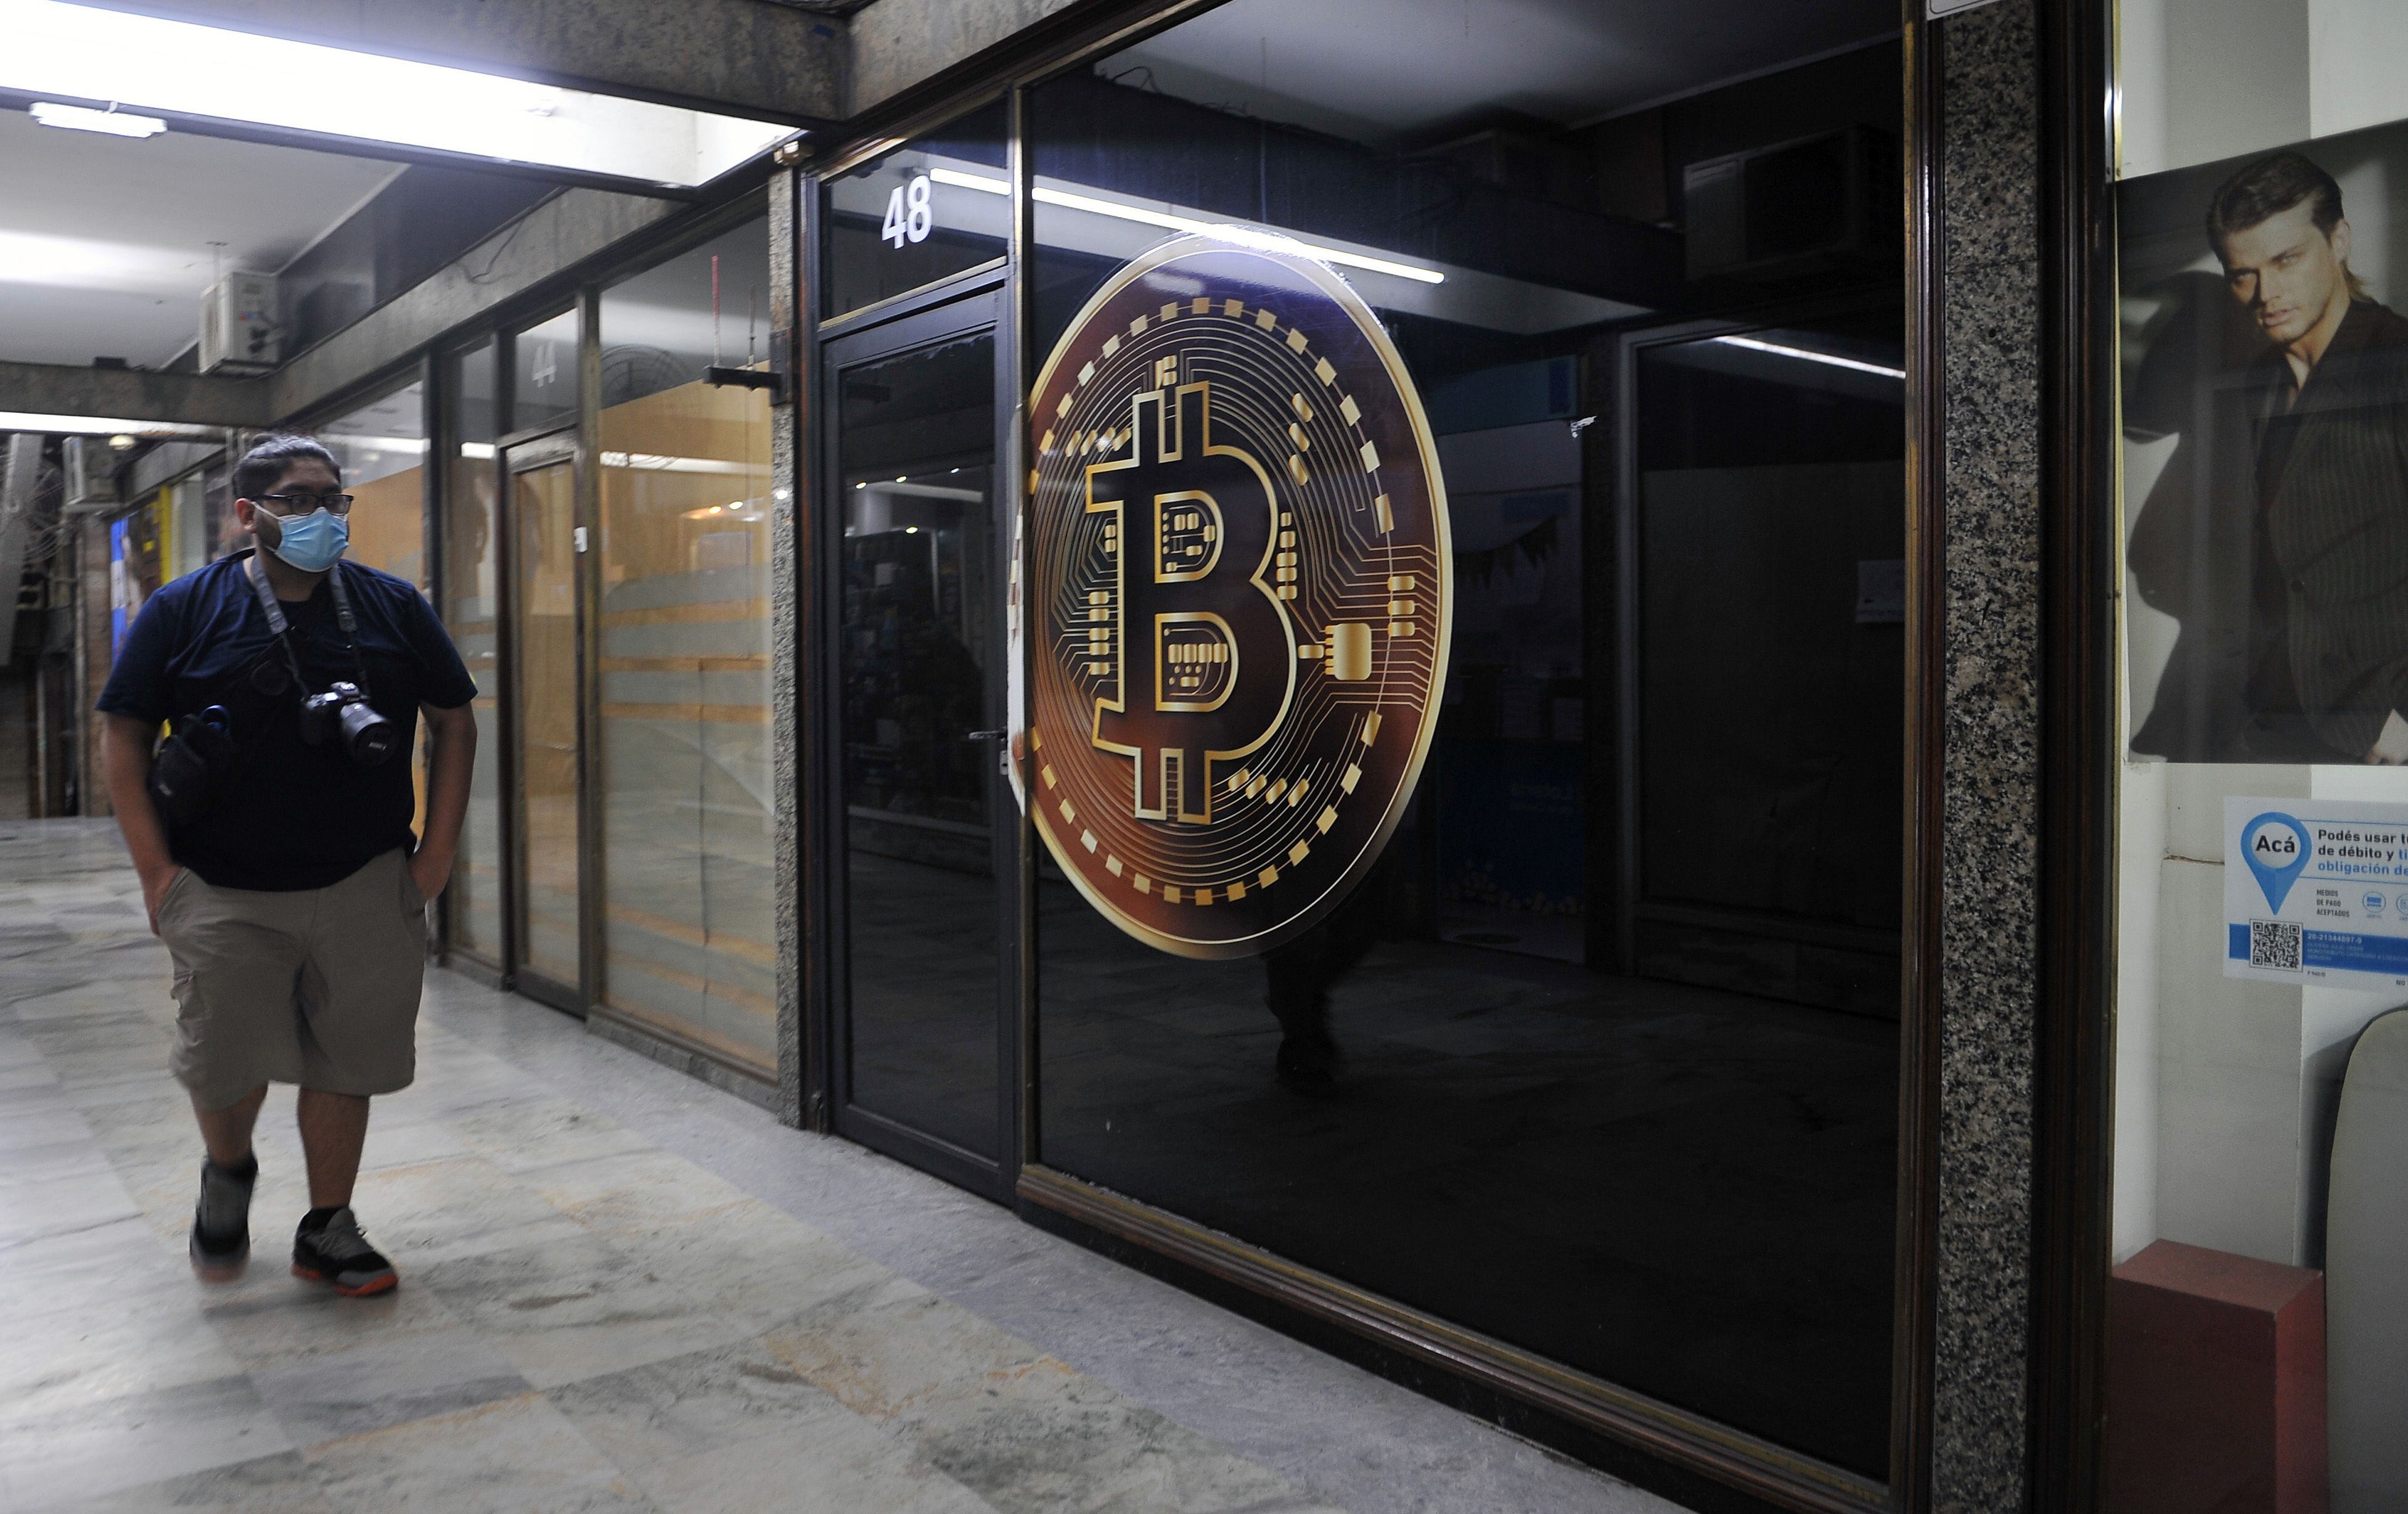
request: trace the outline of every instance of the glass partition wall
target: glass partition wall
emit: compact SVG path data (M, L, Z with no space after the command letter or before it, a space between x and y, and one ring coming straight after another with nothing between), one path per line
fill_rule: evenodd
M425 385L416 380L333 418L318 427L315 434L337 458L346 489L356 497L350 520L349 559L390 573L430 592L432 580L426 557L426 465Z
M495 440L499 434L497 346L491 337L447 361L452 420L445 467L442 595L443 619L480 692L472 703L480 749L454 873L446 898L448 949L469 954L497 972L505 959L502 925L503 823L501 803L504 743L499 716L497 540Z
M425 383L416 380L344 411L316 427L314 432L337 461L345 489L355 496L350 521L349 560L397 576L431 596L433 586L427 555ZM426 739L423 731L411 756L418 807L413 825L423 824L425 805Z
M600 300L600 691L601 851L604 864L603 1005L772 1077L776 1072L773 892L769 861L768 540L771 408L767 390L706 383L706 365L767 368L769 271L767 223L755 219L605 291Z
M2112 1274L2108 1281L2103 1507L2112 1514L2251 1506L2363 1514L2408 1507L2408 1209L2400 1175L2408 1139L2408 119L2396 82L2408 60L2408 29L2397 6L2273 0L2243 12L2128 0L2115 7L2119 144L2114 272L2120 349L2120 730L2115 733Z

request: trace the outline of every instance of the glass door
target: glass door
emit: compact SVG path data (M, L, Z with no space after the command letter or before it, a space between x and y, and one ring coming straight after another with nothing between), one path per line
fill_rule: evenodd
M582 1011L580 883L582 748L579 701L580 609L577 559L583 538L578 521L574 438L562 435L516 445L509 453L512 556L509 670L519 836L513 878L514 971L520 990L567 1009Z
M830 835L842 837L826 883L838 907L830 1059L834 1122L840 1133L1001 1199L1012 1178L1013 997L1019 819L1004 776L1006 600L1011 532L998 476L996 298L986 293L919 312L825 344L831 477L822 530L840 544L823 560L833 710Z

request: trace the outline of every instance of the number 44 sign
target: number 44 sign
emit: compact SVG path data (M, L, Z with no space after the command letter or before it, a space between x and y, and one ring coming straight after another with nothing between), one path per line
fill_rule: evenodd
M890 194L882 229L882 237L897 249L925 240L932 229L931 181L927 175L917 175Z
M2408 804L2227 797L2225 815L2225 974L2229 977L2376 992L2408 989Z

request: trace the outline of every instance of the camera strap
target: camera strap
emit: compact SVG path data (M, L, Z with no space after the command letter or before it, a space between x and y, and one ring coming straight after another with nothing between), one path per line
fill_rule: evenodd
M288 668L305 699L309 687L293 648L292 627L265 575L260 549L254 548L247 564L248 576ZM364 658L358 647L356 620L342 580L339 561L329 572L328 583L334 605L337 622L354 665L355 680L363 697L370 696L370 689Z

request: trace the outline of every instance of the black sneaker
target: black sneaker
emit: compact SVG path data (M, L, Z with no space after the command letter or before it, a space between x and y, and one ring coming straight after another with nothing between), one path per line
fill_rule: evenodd
M350 1207L336 1209L320 1226L313 1229L306 1219L296 1235L293 1270L294 1277L330 1283L338 1293L355 1297L380 1293L397 1287L397 1278L390 1263L366 1241Z
M196 1274L209 1282L230 1281L242 1273L250 1252L248 1212L257 1174L256 1157L249 1161L247 1170L224 1169L205 1158L199 1196L187 1252Z

